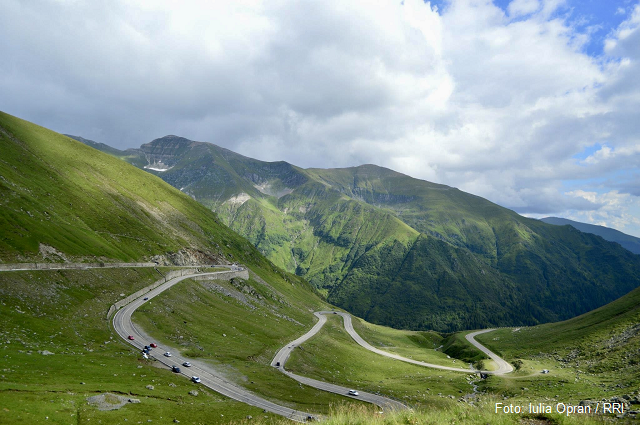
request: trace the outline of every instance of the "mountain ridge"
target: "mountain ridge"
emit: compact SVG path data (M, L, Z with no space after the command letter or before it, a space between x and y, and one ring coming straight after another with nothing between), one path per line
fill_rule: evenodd
M164 171L148 170L211 209L231 228L249 239L259 250L276 264L307 279L334 303L372 322L413 329L433 328L441 331L519 324L527 325L565 319L586 312L618 297L640 285L640 262L631 253L592 235L527 218L482 198L451 187L418 179L372 164L336 169L301 168L283 161L266 162L246 157L212 144L202 142L189 149L172 149L172 168ZM160 138L138 149L138 166L146 155L169 151L170 142Z
M597 235L611 242L616 242L626 249L636 254L640 254L640 238L635 237L624 233L618 230L603 226L579 222L563 218L555 217L547 217L539 219L547 224L559 225L570 225L583 232Z

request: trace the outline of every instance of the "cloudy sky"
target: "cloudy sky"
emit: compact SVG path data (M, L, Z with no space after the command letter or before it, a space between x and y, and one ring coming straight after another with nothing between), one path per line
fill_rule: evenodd
M457 187L532 217L554 215L609 226L640 237L640 0L419 0L227 1L40 1L0 0L0 109L60 132L74 134L120 148L134 147L169 133L213 143L262 160L285 160L303 167L338 167L375 163L416 177Z

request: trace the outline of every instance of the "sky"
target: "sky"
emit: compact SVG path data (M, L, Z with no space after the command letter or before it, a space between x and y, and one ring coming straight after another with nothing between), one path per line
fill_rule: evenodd
M214 143L251 157L269 161L284 160L302 167L342 167L373 163L419 178L460 188L531 217L557 216L612 227L640 238L640 0L444 0L424 1L326 0L321 1L257 0L211 1L72 0L40 1L0 0L0 110L60 132L77 135L123 149L137 146L168 134Z

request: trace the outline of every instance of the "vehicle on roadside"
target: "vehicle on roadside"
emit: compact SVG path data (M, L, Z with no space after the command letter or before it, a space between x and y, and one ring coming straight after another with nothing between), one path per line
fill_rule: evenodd
M142 357L145 359L149 359L149 357L146 353L142 353Z
M186 361L182 364L185 367L190 367L192 366L190 362Z
M200 378L196 376L192 376L191 380L195 383L200 383L201 381L201 379Z
M129 340L134 340L135 339L134 336L130 335L128 337Z
M150 347L155 348L157 347L157 344L156 343L152 343L151 342Z
M166 357L172 357L172 354L169 352L165 352L164 355Z
M359 395L358 391L351 389L353 390L349 390L348 394L353 396L357 396Z
M172 371L175 373L179 373L181 372L180 368L176 366L172 366Z

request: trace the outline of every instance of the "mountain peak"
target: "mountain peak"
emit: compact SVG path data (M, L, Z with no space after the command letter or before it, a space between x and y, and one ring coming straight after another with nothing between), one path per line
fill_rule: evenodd
M159 147L157 146L165 147L182 148L186 148L194 145L195 144L202 144L202 142L197 142L183 137L172 135L167 135L160 138L155 139L152 141L141 146L141 150L148 146Z

